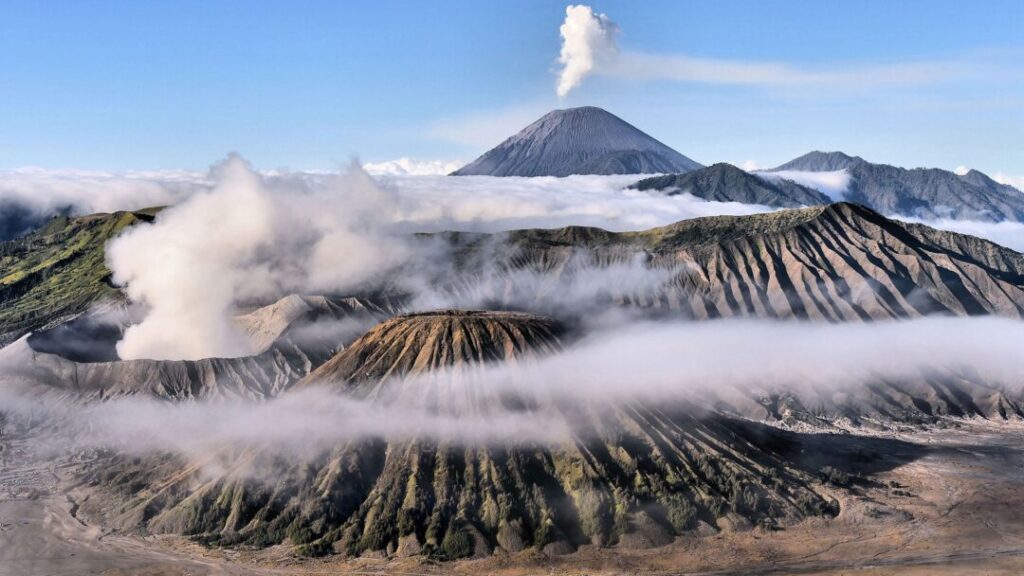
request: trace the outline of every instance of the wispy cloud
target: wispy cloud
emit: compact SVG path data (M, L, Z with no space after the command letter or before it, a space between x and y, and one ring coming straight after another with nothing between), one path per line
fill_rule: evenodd
M1012 176L1002 172L996 172L993 176L994 180L1002 184L1013 186L1024 193L1024 176Z
M558 442L588 432L586 411L564 411L559 406L599 406L603 403L654 402L671 405L686 403L738 407L766 392L790 392L818 406L822 401L842 403L840 391L854 395L871 383L913 383L925 376L954 377L985 382L993 389L1019 390L1024 363L1019 344L1024 340L1024 324L1017 320L979 317L973 318L933 318L865 324L831 324L746 320L691 322L632 323L595 331L560 354L523 362L465 367L387 380L369 400L322 388L294 390L264 403L230 399L175 403L140 397L118 398L89 405L53 401L42 395L22 393L24 359L8 347L0 358L0 400L11 417L39 422L59 422L52 448L113 447L133 454L155 451L207 456L220 451L247 447L267 449L291 457L370 437L399 441L413 438L478 443ZM508 403L510 397L528 401Z
M643 81L672 81L696 83L766 87L823 87L848 89L937 83L968 75L978 67L973 63L957 60L843 64L808 67L785 62L693 57L685 54L659 54L621 49L617 39L619 28L607 15L594 12L588 5L567 6L565 19L561 27L562 47L558 61L561 66L555 90L562 98L590 75L597 75Z

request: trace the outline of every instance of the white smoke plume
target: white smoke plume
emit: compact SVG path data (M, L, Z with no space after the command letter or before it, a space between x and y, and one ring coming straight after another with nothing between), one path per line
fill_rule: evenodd
M566 8L566 17L559 29L562 40L562 44L558 61L561 66L558 76L556 91L559 97L564 97L598 67L602 66L615 57L617 50L616 36L619 28L605 14L595 13L591 7L583 5L571 5Z
M353 163L347 173L322 177L314 188L300 178L267 178L255 172L244 160L234 155L213 169L214 187L160 213L153 224L133 227L109 244L106 257L115 283L123 285L131 299L150 308L142 322L128 328L117 348L120 358L191 359L215 356L230 357L250 354L249 343L232 322L237 302L269 297L290 291L349 289L403 260L406 251L401 241L389 237L385 225L393 218L394 200Z

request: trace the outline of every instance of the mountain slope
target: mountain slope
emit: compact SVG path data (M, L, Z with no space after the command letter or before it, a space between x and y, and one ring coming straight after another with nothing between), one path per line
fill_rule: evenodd
M8 343L28 332L80 314L101 300L121 300L121 292L109 284L110 273L105 264L105 244L127 227L139 222L151 221L155 212L151 210L73 217L57 217L41 228L23 237L0 244L0 343Z
M911 461L922 452L899 442L819 432L861 426L895 427L947 417L1022 418L1021 396L966 374L928 374L898 382L874 382L862 389L801 391L717 389L707 397L605 402L596 397L561 399L520 379L494 391L485 379L457 389L448 379L414 378L454 369L471 372L483 362L513 361L526 365L565 346L561 322L523 313L446 311L405 315L385 321L337 353L300 347L290 326L313 301L291 299L248 315L243 322L260 342L274 343L255 358L192 362L59 363L62 372L50 386L96 399L141 392L176 399L336 394L365 408L426 404L428 415L471 413L492 439L434 433L417 417L400 422L404 435L370 434L278 451L228 446L199 455L129 455L105 452L79 469L83 518L130 532L185 534L207 544L233 546L293 545L299 553L458 558L534 548L555 555L586 546L659 547L681 534L777 526L838 513L837 487L822 484L831 473L867 474ZM457 255L453 269L438 270L437 288L457 295L490 274L483 296L490 305L538 310L562 291L558 284L525 284L535 292L518 293L524 272L554 280L580 274L588 284L602 281L598 271L631 262L630 274L665 270L653 283L627 284L621 293L591 292L596 307L624 306L656 316L791 318L857 322L927 314L1024 314L1024 256L981 239L890 220L862 206L840 203L752 216L699 218L645 231L621 233L578 227L497 234L440 234ZM538 422L550 441L503 435L496 416L509 414ZM354 303L346 314L369 306Z
M1010 186L1000 184L981 173L973 170L962 176L945 170L920 168L907 169L881 164L875 164L837 152L826 153L812 152L778 167L768 172L789 171L816 172L844 170L849 174L849 183L843 199L862 204L884 214L932 219L941 218L992 221L1024 221L1024 193Z
M726 163L720 163L708 167L681 174L673 174L646 178L629 187L636 189L664 191L669 195L688 194L711 201L748 203L780 208L789 208L830 203L829 198L817 190L783 179L769 179L763 178Z
M543 313L556 312L545 307L547 300L530 291L539 285L553 295L573 287L573 275L601 278L595 271L614 265L631 266L641 257L645 269L666 271L658 282L625 287L604 295L600 306L618 305L647 310L651 314L706 318L743 316L844 321L915 317L926 314L996 314L1019 318L1024 312L1024 255L981 239L891 220L857 204L839 203L831 205L748 216L697 218L641 232L614 233L592 228L573 227L553 230L521 230L494 237L483 235L454 235L450 239L463 261L435 281L460 296ZM481 277L479 265L484 257L493 267ZM545 278L541 283L523 283L522 278Z
M560 348L558 337L563 330L555 321L543 317L511 312L447 310L409 314L395 317L376 326L344 350L312 372L298 387L328 383L341 384L355 380L362 382L381 382L393 375L416 374L442 367L459 367L467 363L510 362L525 354L532 355L552 352Z
M792 523L808 516L835 516L838 504L816 490L821 459L797 457L812 440L752 424L715 417L687 405L608 405L600 402L537 404L527 392L468 389L465 408L486 418L496 399L512 414L540 414L551 430L568 429L566 439L541 444L510 437L493 442L432 438L364 438L341 443L310 458L245 451L215 462L223 473L211 479L198 464L156 457L141 460L113 457L96 463L82 478L114 490L135 485L132 497L92 498L81 514L101 514L121 529L189 534L209 544L265 546L291 540L303 553L320 554L333 551L351 555L425 555L447 559L488 555L498 548L512 554L532 546L552 555L569 552L584 544L641 548L664 545L681 533ZM387 396L379 389L386 374L394 383L408 376L511 356L526 361L560 347L551 320L515 313L445 312L402 316L381 324L324 366L346 379L345 389L373 402L401 402L406 394L423 394L426 381ZM448 409L444 389L424 394L438 399L438 411ZM310 386L335 385L334 379L312 378Z
M583 107L550 112L469 164L454 172L453 175L526 176L566 176L574 174L605 174L679 173L699 168L699 164L673 150L612 114L595 107Z
M835 151L831 152L813 151L769 170L772 171L798 171L825 172L849 169L854 166L866 163L860 156L850 156L842 152Z

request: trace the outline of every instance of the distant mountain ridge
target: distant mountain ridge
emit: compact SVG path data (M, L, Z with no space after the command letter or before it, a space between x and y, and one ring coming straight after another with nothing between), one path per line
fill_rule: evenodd
M614 115L600 108L587 106L583 107L552 111L467 165L451 174L456 176L473 175L506 176L565 176L577 174L609 175L614 174L679 173L702 168L700 164L674 150Z
M830 198L815 189L781 178L767 178L752 174L730 164L719 163L708 167L686 173L651 177L635 183L631 188L642 190L654 190L665 191L669 195L686 193L705 200L723 202L737 202L781 208L790 208L826 204L830 202Z
M889 165L871 163L859 157L837 152L813 151L765 172L828 172L845 170L851 178L842 199L864 205L884 214L932 219L943 218L990 221L1024 221L1024 193L1011 186L999 183L979 171L972 170L963 175L937 168L919 168L907 169Z
M783 171L787 170L820 172L841 170L848 169L859 164L867 163L864 159L858 156L851 156L839 151L827 152L813 151L774 168L768 171Z

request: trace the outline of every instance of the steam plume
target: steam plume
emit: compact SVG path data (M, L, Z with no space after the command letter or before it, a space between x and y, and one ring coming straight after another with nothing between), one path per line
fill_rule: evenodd
M566 8L566 17L559 30L562 40L561 52L558 61L562 67L559 73L556 90L559 97L564 97L598 66L613 57L617 51L616 36L619 28L605 14L595 13L591 7L583 5L571 5Z

